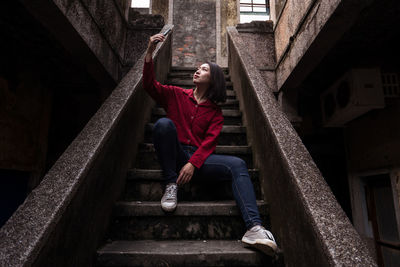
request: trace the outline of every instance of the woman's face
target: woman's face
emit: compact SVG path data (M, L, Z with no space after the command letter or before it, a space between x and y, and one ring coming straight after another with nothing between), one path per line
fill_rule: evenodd
M210 68L209 64L205 63L201 65L194 74L193 76L193 80L194 84L210 84L211 77L210 72Z

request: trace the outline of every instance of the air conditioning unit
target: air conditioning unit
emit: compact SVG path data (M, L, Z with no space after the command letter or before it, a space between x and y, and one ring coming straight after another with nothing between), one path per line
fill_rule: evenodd
M326 91L321 94L322 116L324 127L339 127L343 126L348 122L373 109L384 108L384 96L382 86L380 68L372 68L370 69L352 69L345 74L338 80Z

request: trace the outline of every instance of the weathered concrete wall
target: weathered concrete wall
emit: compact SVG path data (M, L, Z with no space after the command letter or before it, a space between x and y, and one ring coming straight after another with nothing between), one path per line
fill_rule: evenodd
M126 41L125 58L126 68L128 71L130 67L133 66L147 48L150 36L151 36L159 32L164 25L165 20L161 15L157 15L141 14L131 8L129 19L129 30L127 33Z
M58 0L53 0L49 1L43 0L36 1L20 0L26 7L65 47L73 56L77 56L82 65L86 67L88 70L99 83L112 88L122 78L122 67L124 63L125 47L125 41L127 29L126 12L121 12L121 6L114 1L104 0L95 1L83 0L70 0L66 1ZM124 7L129 8L125 3Z
M173 39L173 57L172 62L173 66L187 66L191 67L200 65L206 61L216 62L216 5L215 0L179 0L174 2L173 19L173 23L175 26L175 31Z
M349 29L363 8L371 3L371 1L360 1L352 0L348 1L336 0L331 1L313 0L300 1L288 0L283 7L282 12L275 22L275 40L277 63L276 70L278 90L296 88L328 52L347 29ZM270 8L274 8L273 4Z
M281 14L282 10L284 6L288 0L269 0L270 4L270 19L276 23L278 19Z
M128 21L129 17L129 11L131 7L132 1L133 0L115 0L118 5L120 9L120 11L123 15L126 21Z
M283 114L270 88L267 87L263 79L254 65L252 57L247 53L247 45L240 37L235 28L231 27L228 31L229 37L229 69L234 86L239 98L244 105L242 109L247 122L247 127L256 161L256 165L260 170L262 184L266 197L270 204L272 229L278 237L278 241L284 252L285 264L291 266L377 266L365 245L336 200L290 122Z
M132 70L127 74L96 114L51 169L42 182L27 198L6 224L0 230L0 266L92 266L93 254L104 235L115 200L119 197L125 181L127 171L132 165L136 152L138 143L143 133L144 125L151 112L152 101L142 88L142 81L143 55ZM155 66L158 80L164 81L168 73L171 59L171 37L155 51Z
M0 165L0 169L11 169L30 172L41 170L45 164L47 145L47 136L49 127L51 103L51 95L50 90L42 85L38 73L25 71L24 73L20 73L17 81L16 88L10 88L9 81L0 75Z
M314 0L296 1L288 0L286 5L282 12L280 19L277 23L275 28L276 44L276 54L278 59L280 59L290 41L290 38L295 35L297 28L302 20L306 15L307 10L310 6L313 1ZM335 8L334 3L330 3L332 6L332 8ZM339 1L333 1L336 2L336 6Z
M173 14L172 23L176 26L176 30L174 39L173 62L173 66L195 66L207 61L215 62L224 67L227 67L227 43L226 26L234 26L239 22L238 5L238 0L207 0L203 1L199 0L179 0L173 2ZM155 13L162 14L165 18L165 12L160 11L160 6L165 9L168 1L155 1Z
M259 70L266 83L274 92L277 91L275 72L275 45L272 21L267 21L263 22L257 21L250 22L252 23L238 24L236 27L242 39L246 40L248 52L252 57L254 66Z
M357 172L384 168L388 166L396 167L400 167L400 119L398 115L400 112L400 99L387 99L387 106L385 109L372 111L366 116L361 117L347 124L345 131L345 137L347 145L348 165L349 170L353 172Z
M226 27L231 26L235 26L239 23L238 4L238 0L220 0L220 34L219 32L220 38L220 44L221 50L216 52L221 54L217 56L221 57L220 58L218 63L222 66L227 67L228 54L227 47L227 38Z
M164 18L164 22L167 24L169 16L169 0L152 0L151 3L151 13L154 15L160 15Z

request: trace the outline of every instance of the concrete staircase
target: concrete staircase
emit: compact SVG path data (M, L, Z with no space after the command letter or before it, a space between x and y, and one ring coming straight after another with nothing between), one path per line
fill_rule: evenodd
M161 184L162 175L151 139L151 133L154 122L159 118L165 116L165 112L162 108L154 107L152 114L151 122L146 126L144 142L140 145L135 167L128 172L125 192L121 200L115 204L114 215L105 244L97 251L97 266L104 266L270 266L278 264L274 260L254 250L242 246L240 240L246 229L232 196L231 186L230 182L206 183L201 183L194 181L180 188L178 192L178 206L174 214L165 214L162 210L160 205L163 189ZM258 179L258 170L253 168L251 148L247 145L246 134L246 128L242 124L241 111L227 73L228 101L221 105L225 119L225 123L215 153L234 155L242 158L247 162L250 175L254 185L260 211L264 221L268 223L268 208L263 199ZM167 83L187 88L193 88L192 75L196 71L192 68L173 68L171 72Z

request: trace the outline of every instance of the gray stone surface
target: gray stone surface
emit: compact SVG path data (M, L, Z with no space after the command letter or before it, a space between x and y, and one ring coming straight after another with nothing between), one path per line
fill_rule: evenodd
M340 0L330 1L309 1L288 1L283 10L279 21L275 22L275 41L277 60L277 71L276 73L278 90L283 90L296 88L319 63L340 38L353 24L359 15L366 6L370 5L374 1L344 1Z
M86 67L93 77L100 83L107 83L109 87L114 87L118 83L122 76L122 69L124 58L125 41L127 29L127 22L119 6L115 1L101 0L97 1L79 0L53 0L49 1L41 0L32 2L23 0L22 2L27 8L65 47L82 65Z
M239 215L239 211L234 201L198 201L190 202L180 201L176 209L173 213L174 216L232 216ZM115 215L118 216L164 216L166 215L161 208L160 201L133 201L131 202L119 202L116 204ZM257 202L261 214L265 214L266 209L266 205L264 201L261 200Z
M159 162L158 164L157 158L153 144L149 143L145 143L140 145L139 150L141 154L141 157L137 159L135 167L138 167L154 169L159 169L160 167ZM251 147L245 146L217 145L215 153L220 154L233 155L237 156L241 158L246 162L248 167L251 168L252 166L252 160Z
M246 132L246 128L242 126L230 125L224 125L222 128L221 133L244 133ZM146 125L146 127L148 130L152 130L154 126L154 123L150 123Z
M247 126L253 149L258 158L256 164L260 169L261 183L269 201L273 231L279 238L285 254L285 263L290 266L376 266L364 243L337 202L302 142L290 123L281 111L271 89L265 83L257 70L252 63L251 57L247 52L247 48L236 29L231 27L228 31L229 39L229 59L230 73L238 96L244 104L244 116L252 119L247 121Z
M110 228L109 234L106 239L110 240L192 240L207 239L218 240L241 239L246 230L243 220L240 216L220 216L181 216L169 215L162 217L158 216L124 217L115 217Z
M240 117L241 115L241 111L239 110L230 110L224 109L226 110L222 110L222 111L224 118L229 117ZM161 108L155 108L153 112L154 113L156 113L156 115L166 116L166 112Z
M153 35L159 32L164 25L165 21L162 16L158 15L150 15L148 14L144 15L131 9L129 13L129 29L127 32L126 41L125 56L125 60L126 68L130 68L139 59L143 52L147 49L149 38Z
M164 187L162 184L162 170L140 169L136 169L130 172L129 170L126 184L126 188L124 196L126 200L158 201L162 198ZM216 182L213 177L206 177L196 176L191 182L181 187L178 192L178 197L179 201L189 201L230 200L234 199L232 192L232 185L231 181L220 181ZM259 181L258 170L250 169L249 172L250 178L253 184L257 199L262 199L261 189Z
M275 54L275 41L273 29L273 25L272 21L254 21L249 23L239 24L236 27L242 39L246 41L247 51L249 55L251 55L253 64L259 69L261 75L264 79L265 82L274 92L277 91L276 83L275 70L276 65Z
M147 179L157 181L161 181L162 179L162 171L157 169L152 169L154 170L148 169L131 169L128 174L128 179L136 180L137 179ZM257 175L258 171L257 169L249 169L248 171L251 177L252 176Z
M206 61L216 62L216 11L215 0L180 0L174 1L173 22L175 26L175 32L173 40L173 53L172 66L184 66L195 67L200 65Z
M215 153L220 154L247 154L251 153L251 148L248 146L220 146L218 145L217 144ZM154 145L149 143L145 144L141 144L141 150L142 152L146 152L155 153Z
M144 127L144 115L151 113L151 102L146 94L141 89L141 82L143 58L137 64L121 82L91 120L55 164L44 178L41 184L33 191L5 225L0 230L0 266L90 266L92 259L91 253L95 250L105 231L113 203L121 192L127 171L132 162L132 155L137 147L137 141L142 133L136 130ZM156 51L155 66L159 80L165 80L170 65L163 62L170 62L170 52L171 38ZM133 123L138 126L132 128Z
M226 146L227 145L238 145L242 146L247 144L246 132L246 128L240 125L224 125L221 131L220 135L218 139L218 144ZM150 143L148 142L153 142L152 133L153 123L151 123L146 125L146 130L145 128L146 133L144 141ZM240 123L239 119L234 120L230 120L228 119L223 123L229 123L233 121L233 123L240 124Z
M239 241L204 240L194 241L160 241L145 240L141 241L118 241L110 243L98 251L98 264L104 266L258 266L271 266L271 260L260 254L252 250L243 247Z

